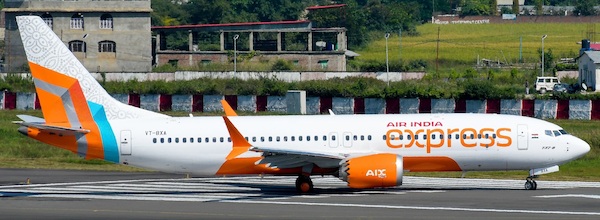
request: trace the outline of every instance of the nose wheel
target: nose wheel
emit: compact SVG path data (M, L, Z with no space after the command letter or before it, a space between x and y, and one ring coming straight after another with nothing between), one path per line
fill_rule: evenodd
M524 184L526 190L536 190L537 188L537 184L535 180L532 179L534 178L528 177L526 180L525 186Z
M295 183L297 192L302 193L308 193L313 191L314 190L314 186L310 177L310 176L303 175L299 175Z

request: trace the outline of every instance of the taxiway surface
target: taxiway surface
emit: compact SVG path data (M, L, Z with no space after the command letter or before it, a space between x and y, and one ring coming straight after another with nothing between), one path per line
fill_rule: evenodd
M404 186L395 188L371 190L354 190L347 188L345 183L333 177L312 177L316 190L314 194L302 195L296 194L294 190L295 177L244 177L186 178L182 175L155 173L142 173L17 169L0 169L0 217L8 219L220 219L600 219L600 182L538 181L538 190L531 191L523 190L524 180L506 180L404 177Z

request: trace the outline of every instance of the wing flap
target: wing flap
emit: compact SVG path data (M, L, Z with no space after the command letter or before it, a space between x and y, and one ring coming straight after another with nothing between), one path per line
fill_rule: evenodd
M311 164L314 164L322 168L334 168L339 166L339 162L346 156L322 152L303 151L284 149L269 147L260 147L254 146L249 149L251 151L263 153L263 158L257 164L266 164L271 167L282 168L291 168L300 167Z

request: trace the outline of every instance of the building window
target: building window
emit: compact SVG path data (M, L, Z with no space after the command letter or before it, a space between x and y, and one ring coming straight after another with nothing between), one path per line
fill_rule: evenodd
M322 69L327 69L328 67L328 60L319 60L318 63Z
M69 44L69 49L73 52L86 52L86 43L82 41L78 40L74 40L76 41L70 41Z
M73 29L84 29L84 21L83 16L79 13L72 15L70 22L70 28Z
M116 53L116 43L112 41L101 41L98 46L99 52L109 52Z
M46 13L41 16L41 17L44 22L52 29L53 27L53 18L50 14Z
M99 28L102 29L112 29L113 27L113 19L111 15L107 14L103 14L100 18Z

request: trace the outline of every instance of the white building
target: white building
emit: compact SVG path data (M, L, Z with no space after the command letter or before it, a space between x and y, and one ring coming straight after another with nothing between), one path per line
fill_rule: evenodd
M586 86L592 91L596 91L596 89L600 88L600 51L586 51L578 58L579 64L579 84L585 83Z

